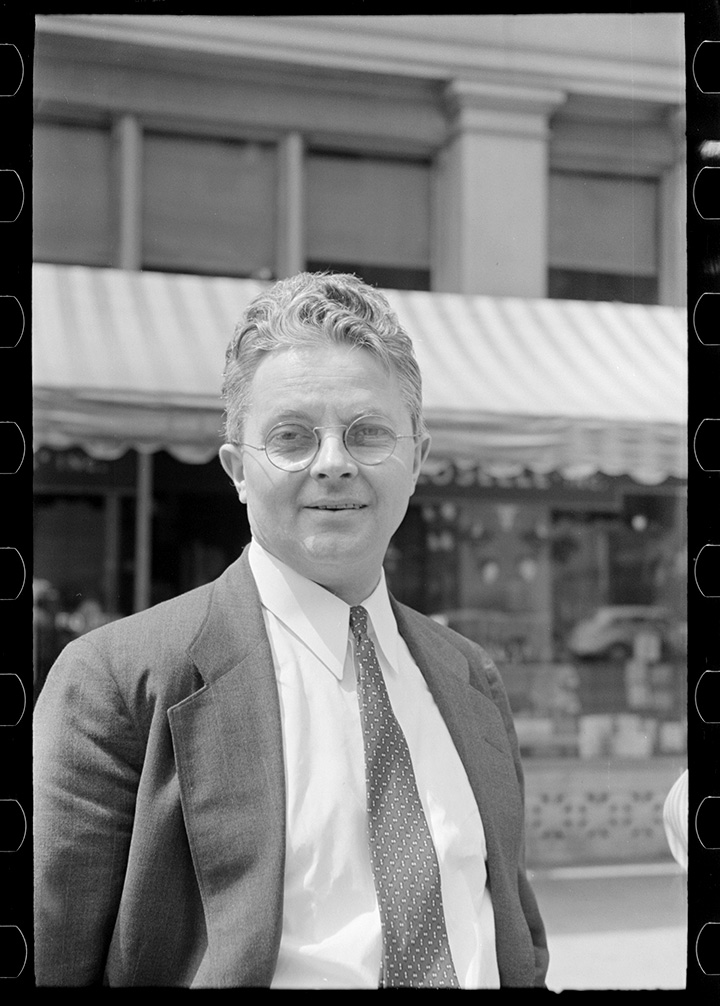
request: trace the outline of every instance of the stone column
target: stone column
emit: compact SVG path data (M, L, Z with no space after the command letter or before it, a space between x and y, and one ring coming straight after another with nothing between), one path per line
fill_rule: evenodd
M304 269L305 265L305 215L304 144L302 135L298 132L290 132L278 144L279 177L278 192L278 224L276 250L276 275L278 279L288 277Z
M115 265L122 269L138 270L142 268L142 153L143 134L142 127L137 117L131 114L124 114L114 120L112 133L113 139L116 230Z
M565 101L566 94L557 90L455 80L450 82L445 91L449 120L448 139L438 158L434 207L433 261L433 289L443 291L502 296L545 297L547 289L548 147L550 114Z
M681 107L672 111L669 121L669 127L675 157L674 164L663 172L660 181L659 273L658 278L659 303L672 306L685 307L687 302L686 167L686 122L685 109Z

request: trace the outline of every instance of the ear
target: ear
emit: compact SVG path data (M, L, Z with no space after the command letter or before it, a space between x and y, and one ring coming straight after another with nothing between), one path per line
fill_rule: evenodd
M235 445L229 444L223 444L219 450L219 456L221 464L235 486L239 498L242 503L247 502L241 449Z
M429 452L431 444L431 438L429 434L426 434L415 444L412 479L413 479L413 493L423 465Z

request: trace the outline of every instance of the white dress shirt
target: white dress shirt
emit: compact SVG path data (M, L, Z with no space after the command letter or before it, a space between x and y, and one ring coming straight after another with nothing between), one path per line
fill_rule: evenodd
M253 541L248 556L258 588L277 675L282 720L287 794L286 859L282 937L273 988L377 988L381 961L381 926L368 849L364 752L356 689L353 640L349 628L349 604L292 570ZM422 802L438 856L449 942L459 982L465 988L499 988L493 912L486 880L486 850L482 822L466 773L425 681L397 628L383 575L375 591L363 603L369 615L368 624L396 716L407 739Z

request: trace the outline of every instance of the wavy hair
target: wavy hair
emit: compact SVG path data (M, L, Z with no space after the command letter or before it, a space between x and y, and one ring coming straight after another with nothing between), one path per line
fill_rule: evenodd
M240 443L249 404L251 383L261 361L268 354L282 349L320 347L330 344L354 346L369 351L391 372L397 377L403 399L410 412L414 434L424 434L426 430L422 412L422 380L411 340L402 327L384 295L351 274L322 272L316 273L304 272L278 282L253 299L237 326L227 350L222 391L225 404L225 440L230 443Z

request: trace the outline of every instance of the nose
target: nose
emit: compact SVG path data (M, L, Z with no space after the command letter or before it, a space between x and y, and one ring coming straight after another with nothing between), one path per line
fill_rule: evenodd
M310 474L317 479L349 478L357 474L357 466L354 460L347 450L343 441L344 427L330 427L323 430L318 430L317 435L320 440L320 445L317 453L310 467Z

